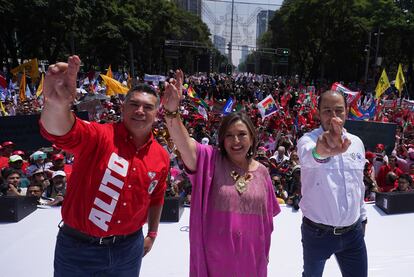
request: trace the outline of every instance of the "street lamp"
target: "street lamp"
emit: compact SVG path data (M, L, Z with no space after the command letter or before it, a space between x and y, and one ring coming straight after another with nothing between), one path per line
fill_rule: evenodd
M381 28L380 25L378 28L378 32L375 32L374 35L375 36L377 37L376 48L375 61L375 65L379 66L381 65L381 61L378 60L379 53L380 41L380 36L384 34L385 33L381 32Z
M371 32L367 32L368 38L368 43L365 47L366 57L365 69L364 80L366 86L367 84L368 77L369 63L370 56L371 44Z

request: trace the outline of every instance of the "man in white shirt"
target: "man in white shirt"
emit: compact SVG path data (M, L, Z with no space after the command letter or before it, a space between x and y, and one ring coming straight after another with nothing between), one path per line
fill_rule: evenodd
M343 127L347 114L347 108L345 99L342 94L334 91L326 91L320 96L318 106L321 123L321 127L305 134L298 142L298 151L301 168L302 197L300 207L304 216L301 228L304 264L303 277L314 276L322 276L325 262L334 253L343 277L367 277L367 253L364 238L366 218L366 212L364 202L364 194L363 171L365 163L365 152L363 143L359 138L347 132Z

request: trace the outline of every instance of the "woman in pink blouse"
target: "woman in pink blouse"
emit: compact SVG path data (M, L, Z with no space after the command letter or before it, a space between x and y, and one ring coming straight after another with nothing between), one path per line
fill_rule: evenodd
M260 277L267 276L267 266L269 259L270 242L273 229L273 219L280 211L275 195L267 168L253 158L256 152L257 139L255 129L249 117L243 113L233 113L223 118L218 133L219 148L200 144L189 136L179 114L179 104L182 94L182 85L183 75L182 71L176 71L176 80L166 85L164 100L165 118L169 132L180 153L193 186L190 219L190 277L228 277L233 276Z

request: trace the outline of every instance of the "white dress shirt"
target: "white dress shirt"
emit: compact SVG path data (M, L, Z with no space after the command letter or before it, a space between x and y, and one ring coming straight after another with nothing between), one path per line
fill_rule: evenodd
M303 135L298 142L298 152L301 168L302 197L299 205L304 216L317 223L333 226L348 226L354 223L359 219L366 220L366 212L364 200L364 195L365 189L363 181L363 171L365 163L365 152L363 143L360 138L344 131L344 136L351 140L351 144L345 153L331 157L326 163L322 163L315 160L312 154L312 150L316 145L317 138L324 132L321 127Z

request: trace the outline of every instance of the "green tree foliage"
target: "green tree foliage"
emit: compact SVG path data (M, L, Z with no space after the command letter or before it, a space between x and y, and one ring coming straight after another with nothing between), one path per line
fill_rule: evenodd
M137 72L146 72L161 73L165 70L164 43L166 39L197 41L211 47L208 28L197 16L178 9L171 1L161 0L92 0L88 1L76 0L0 0L0 15L4 24L0 24L0 59L10 67L18 65L18 59L27 59L35 57L53 63L58 60L65 60L69 54L75 53L81 56L83 63L83 70L87 71L93 68L104 71L110 65L115 69L130 68L132 59ZM184 68L190 68L195 50L180 51L180 65Z
M380 0L376 1L364 0L286 0L271 20L268 33L262 37L261 43L262 47L281 48L290 48L289 67L290 73L296 73L305 78L311 80L322 78L330 80L359 81L364 79L367 45L369 41L368 37L371 35L371 41L368 77L371 83L375 83L382 67L386 68L390 76L394 76L397 69L398 63L403 63L408 71L409 81L413 79L414 23L414 0ZM375 67L374 56L383 57L381 67ZM383 34L379 37L379 46L377 51L378 32L379 28ZM278 61L276 56L273 61Z

